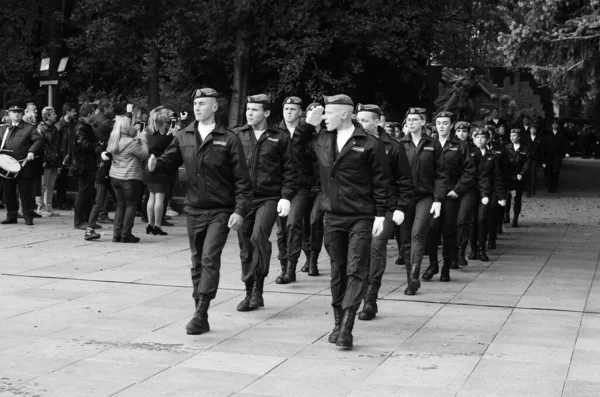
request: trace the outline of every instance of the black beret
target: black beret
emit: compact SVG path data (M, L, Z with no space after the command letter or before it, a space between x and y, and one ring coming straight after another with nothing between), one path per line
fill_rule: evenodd
M211 88L204 88L200 89L197 89L193 92L192 96L192 100L194 100L198 98L218 98L219 96L218 92L215 90Z
M440 111L434 118L434 119L448 117L448 118L452 118L453 114L452 112L444 111Z
M250 96L246 97L248 105L249 104L253 103L255 104L271 105L271 100L269 96L266 94L259 94Z
M489 132L485 129L477 128L474 132L473 130L472 136L475 137L481 135L483 135L489 138Z
M317 107L322 106L321 104L317 102L312 102L314 103L309 104L307 108L306 107L306 112L310 111L316 108Z
M372 104L366 104L364 105L359 103L357 106L357 110L356 108L357 113L363 111L371 112L379 115L383 115L383 113L380 107L376 105Z
M339 95L328 96L324 96L324 101L325 105L343 105L354 106L352 99L348 96L344 94L337 94Z
M283 103L285 105L287 104L302 105L302 99L296 96L290 96L286 98Z
M469 129L470 127L470 123L465 121L460 121L455 124L455 130L462 129Z
M521 128L517 127L513 127L512 129L511 127L510 133L516 133L520 134L522 132Z
M410 107L412 108L409 108L406 114L407 117L410 113L411 114L425 115L427 109L415 107Z

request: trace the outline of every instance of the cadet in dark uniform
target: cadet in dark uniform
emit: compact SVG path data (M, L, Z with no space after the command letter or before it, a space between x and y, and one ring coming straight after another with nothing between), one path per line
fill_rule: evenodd
M502 193L506 194L510 190L512 183L512 178L508 152L505 145L503 136L497 135L495 129L490 126L485 126L490 132L490 139L488 143L489 148L498 158L501 173L503 178L505 189ZM501 201L506 202L507 196L498 196L499 192L494 190L494 195L491 199L491 209L488 248L492 250L496 248L497 235L503 233L501 224L510 222L504 216L504 206L499 204Z
M331 261L331 284L332 304L334 311L335 326L328 340L338 346L349 348L353 346L352 332L357 311L363 298L369 269L369 260L371 236L378 236L383 232L385 216L390 198L390 176L389 165L383 147L375 137L370 135L358 124L352 124L353 104L351 98L345 95L336 95L324 98L326 107L324 118L327 131L320 131L312 144L319 162L321 189L321 204L325 214L325 245ZM318 107L307 115L307 122L314 126L320 123L322 108ZM307 133L305 138L312 138Z
M512 224L513 227L518 227L518 219L522 206L522 198L525 185L525 176L529 171L531 159L531 152L526 144L522 144L520 140L521 132L521 128L512 128L510 135L511 143L506 146L508 151L511 170L512 182L512 192L514 192L514 202ZM507 204L504 211L510 213L511 207L512 195L510 192L507 196Z
M237 307L237 311L248 311L264 306L263 293L264 280L269 271L272 246L269 240L277 215L284 217L289 214L291 202L298 190L298 168L294 155L291 139L288 132L271 125L268 120L270 113L270 99L265 93L247 97L246 114L247 124L234 129L242 143L254 190L254 201L238 233L242 271L242 279L246 288L246 296Z
M492 198L497 197L505 198L505 189L504 180L500 166L499 156L492 150L488 148L489 132L485 129L478 129L473 132L474 142L477 148L471 154L473 160L477 168L478 180L478 187L480 200L477 201L477 221L471 229L471 253L468 258L471 260L478 259L482 261L489 261L486 251L486 245L490 224L490 218L492 210ZM502 207L506 204L502 198L499 203Z
M415 188L413 201L407 208L404 222L401 226L401 252L406 266L408 285L404 292L407 295L415 295L420 286L419 278L420 270L432 219L440 217L442 205L446 195L445 188L446 171L443 164L441 145L437 140L426 135L424 129L425 121L425 109L419 108L410 108L407 113L406 120L410 133L400 140L405 149L411 169L413 183Z
M23 121L25 105L22 101L14 100L7 103L7 108L10 119L9 123L0 127L0 153L10 156L21 163L22 167L15 179L3 179L3 188L6 201L7 217L1 224L17 224L18 202L17 189L22 203L23 215L26 225L33 225L35 198L35 187L37 186L39 177L36 172L34 158L43 154L43 141L35 126Z
M558 121L554 120L552 124L552 130L544 135L541 146L541 161L542 165L545 169L545 173L547 178L548 193L557 193L557 188L558 180L562 163L562 159L567 156L568 140L565 136L559 129Z
M461 198L457 219L457 257L456 262L458 266L468 266L465 253L469 240L471 227L476 218L475 208L477 208L478 194L478 186L476 165L472 163L475 168L474 175L474 182L471 187ZM469 157L472 159L474 155L474 151L479 149L473 143L470 136L470 123L463 121L458 121L455 126L455 136L465 143L469 152Z
M357 315L360 320L372 320L378 311L377 302L378 294L386 267L387 255L387 243L392 237L397 225L402 225L406 208L412 202L413 187L408 159L402 145L388 134L378 124L383 111L376 105L366 105L358 104L357 109L357 120L368 133L378 138L383 145L388 158L390 169L391 193L388 211L385 218L383 232L378 236L373 237L371 243L369 274L364 300L363 310Z
M457 253L457 227L459 211L463 199L476 183L476 170L471 158L466 143L451 134L452 126L452 112L440 112L435 117L438 139L442 147L443 153L442 158L444 167L446 171L445 188L447 194L441 212L441 217L434 220L428 243L430 265L422 275L424 280L431 280L433 276L439 272L437 253L441 233L443 236L443 247L442 252L443 262L440 281L446 282L450 281L450 268L458 268L456 259ZM465 222L465 214L463 214L462 222Z
M209 87L196 90L192 97L196 121L184 129L179 131L163 155L157 159L152 155L148 161L149 172L172 172L184 164L188 177L185 212L187 216L187 229L192 258L191 276L193 285L193 296L196 307L194 318L186 325L187 333L197 335L209 331L208 312L210 301L216 297L220 276L221 254L230 230L239 230L252 202L252 186L242 145L238 137L231 131L215 120L215 113L218 109L218 93Z
M542 141L538 129L537 125L532 125L529 130L529 134L522 135L521 141L527 145L529 149L530 163L529 171L525 182L527 189L527 197L530 197L535 194L537 179L537 170L540 164L541 148Z
M287 131L291 140L295 158L298 166L299 182L298 192L291 201L290 211L287 217L278 217L277 222L278 227L277 238L279 253L278 258L281 264L281 274L276 280L276 284L286 284L296 281L296 269L302 248L302 242L304 235L304 221L307 214L309 215L312 207L312 189L314 185L314 172L318 171L318 166L314 152L301 143L293 144L300 141L299 137L306 126L300 124L301 99L293 95L284 100L283 108L284 120L277 126L282 130ZM309 275L318 275L318 270L315 265Z

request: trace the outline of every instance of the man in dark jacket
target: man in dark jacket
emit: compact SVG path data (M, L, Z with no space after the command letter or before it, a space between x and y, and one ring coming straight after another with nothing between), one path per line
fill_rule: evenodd
M34 201L36 183L35 178L39 176L32 167L34 158L43 154L43 141L33 125L23 122L25 104L21 101L14 100L7 103L8 111L11 123L0 127L0 153L8 155L21 163L22 167L15 179L3 179L3 184L7 210L7 217L1 224L17 224L18 206L17 189L21 199L24 219L27 225L33 225Z
M218 93L210 88L196 89L192 95L196 121L184 129L179 131L165 153L158 160L152 154L148 162L149 172L173 172L184 164L188 177L188 184L185 211L187 215L187 228L192 258L191 278L196 309L193 317L186 327L187 333L197 335L209 331L208 312L210 301L216 297L220 277L221 255L230 229L238 231L250 209L252 201L252 185L241 142L237 136L214 118L219 106L217 102Z
M442 203L446 197L446 170L443 163L443 150L438 140L426 135L424 128L426 122L425 115L426 110L422 108L410 108L406 115L406 120L410 133L400 141L406 151L411 169L413 182L415 187L414 199L408 207L404 223L402 224L401 235L402 244L401 249L407 273L407 287L404 292L407 295L415 295L420 287L420 268L426 248L426 242L430 229L432 219L438 218L441 214Z
M97 170L96 157L96 153L98 142L92 126L89 122L93 116L93 107L89 104L85 104L80 107L79 114L79 118L76 126L73 147L73 159L70 171L71 174L78 179L78 190L75 201L74 208L74 228L82 230L88 230L88 225L87 221L92 208L94 193L94 183Z
M391 197L390 187L391 185L389 164L383 147L375 136L370 135L358 124L353 124L352 117L354 107L351 97L343 95L326 96L324 100L326 105L324 118L326 129L319 132L312 144L319 162L321 189L321 205L325 215L325 245L331 261L331 289L335 326L328 340L340 347L351 348L353 344L352 332L356 315L364 295L369 268L370 244L372 236L378 236L383 232L385 216L388 211ZM307 117L307 123L316 126L321 122L323 107L317 107ZM306 134L306 139L311 139L312 134Z
M491 250L496 248L497 235L503 233L502 228L503 222L507 224L511 220L505 217L504 206L500 205L500 201L506 202L506 193L511 190L512 183L512 178L508 152L503 140L496 134L496 130L492 127L486 126L489 131L490 137L488 144L489 149L497 156L501 173L503 178L506 189L503 191L504 197L498 197L500 191L496 190L493 193L494 195L491 200L491 209L489 233L488 248Z
M546 171L548 192L551 193L557 193L557 187L560 170L562 163L562 159L567 156L568 140L559 129L558 121L554 120L552 124L552 130L545 134L541 147L541 162Z
M237 307L237 311L249 311L265 305L262 295L264 280L269 271L272 248L269 238L277 216L285 217L289 214L291 202L298 191L298 170L290 137L287 132L270 125L268 119L270 115L270 99L265 93L247 97L246 114L247 124L234 130L241 140L254 189L254 201L238 233L243 282L246 288L246 296Z
M431 280L433 276L439 272L438 257L438 247L441 234L443 238L443 247L442 251L443 261L441 272L440 281L445 282L450 281L450 268L459 268L456 263L457 251L458 218L461 201L465 195L476 184L476 168L472 161L466 143L451 134L453 113L444 111L437 114L435 118L439 141L443 151L442 158L447 177L444 181L446 194L440 217L434 220L428 241L430 264L421 277L425 280Z
M529 134L522 134L522 138L521 141L529 148L530 164L529 171L525 179L526 180L525 184L527 189L527 197L530 197L535 194L535 191L537 179L537 170L540 163L541 151L542 137L540 137L537 125L532 125L529 130Z
M69 103L65 103L63 106L63 115L56 125L57 130L60 136L61 143L62 163L62 168L55 185L57 193L56 200L56 207L63 210L69 210L72 208L67 204L68 171L71 163L72 151L72 147L74 139L74 132L76 124L77 115L77 111L74 106Z
M290 211L287 217L278 217L277 222L278 229L277 240L279 251L278 259L280 260L282 272L276 280L276 284L286 284L296 281L296 268L302 248L302 241L305 230L304 220L306 215L312 210L312 189L314 185L315 174L318 170L318 165L313 151L298 143L298 138L307 125L301 125L299 119L302 102L300 98L291 96L284 100L283 108L284 120L279 124L279 128L288 132L291 139L295 157L298 167L299 179L299 188L291 203ZM316 260L309 259L310 267L308 271L309 276L319 276Z
M383 128L378 125L383 112L379 106L358 104L357 109L357 120L366 132L378 138L384 149L389 163L390 173L391 192L389 206L385 217L383 231L379 236L373 236L371 243L369 273L364 300L363 310L357 315L360 320L372 320L378 311L377 300L382 278L386 268L387 254L387 244L397 226L402 224L406 209L412 200L413 190L412 178L407 156L403 146L393 138L388 135Z
M521 132L520 128L512 128L510 135L511 143L506 146L509 156L509 162L511 170L511 178L512 192L514 192L514 209L512 223L512 227L518 227L518 218L520 214L522 206L522 197L525 184L525 177L529 171L531 159L531 151L526 144L521 143ZM507 204L505 208L505 213L510 213L512 197L512 193L507 194Z
M97 228L101 226L95 223L111 224L113 220L109 218L107 209L108 205L107 194L110 193L116 203L116 197L109 176L111 161L102 161L99 154L106 150L108 143L114 124L114 107L112 102L108 99L104 98L99 101L98 107L98 111L92 119L91 124L99 144L97 150L97 156L98 170L96 176L95 186L96 192L95 203L95 207L90 216L89 223L90 227Z

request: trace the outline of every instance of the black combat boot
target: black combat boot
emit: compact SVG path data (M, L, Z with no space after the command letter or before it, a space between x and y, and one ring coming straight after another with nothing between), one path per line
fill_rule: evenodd
M210 300L205 294L201 294L193 317L190 322L186 326L186 330L187 334L192 335L199 335L209 331L210 327L208 321L208 316L207 312L210 304Z
M338 339L340 333L343 314L343 310L342 310L341 306L333 306L333 311L335 324L333 329L328 338L329 343L336 343Z
M255 277L254 285L253 286L252 295L249 302L249 308L252 310L256 309L260 307L264 307L263 295L264 277Z
M413 264L411 268L410 268L408 285L404 292L405 295L415 295L420 287L419 274L420 276L420 264Z
M490 239L488 242L487 248L490 250L492 250L496 249L496 240L494 239Z
M245 283L245 289L246 295L244 299L239 303L237 307L237 311L244 312L252 310L254 310L254 308L250 308L250 301L252 296L253 290L254 282L255 281L251 280Z
M489 261L489 257L487 256L486 251L485 245L486 244L482 243L479 245L478 256L479 260L482 261Z
M401 253L399 253L398 257L395 263L397 265L402 266L400 265L405 265L405 262L403 257Z
M450 280L450 275L449 277L451 261L450 260L444 259L443 261L443 265L441 269L440 281L443 282L449 282Z
M422 277L423 279L428 281L432 279L434 275L439 273L439 264L437 256L437 252L436 254L430 254L429 256L429 260L430 264L423 274Z
M318 268L318 259L319 253L315 251L311 251L310 253L309 264L308 275L311 276L319 276L320 274Z
M377 303L377 299L378 293L380 286L380 282L374 281L376 280L371 280L367 286L365 294L363 307L362 311L358 314L358 318L365 321L372 320L376 315L378 311Z
M304 253L306 257L306 261L304 265L302 267L300 271L305 273L309 271L310 262L310 258L312 254L312 251L303 250Z
M471 245L470 243L471 248L471 252L469 256L468 257L469 260L474 260L479 259L478 252L478 243L476 242L471 241Z
M297 264L296 262L288 261L286 272L283 277L283 284L286 284L291 283L296 281L296 270Z
M280 260L281 269L281 273L280 274L276 279L276 284L285 284L284 280L284 276L287 270L287 260Z
M464 243L464 244L458 247L458 251L457 264L460 266L466 266L469 264L468 263L465 257L466 245L466 243Z
M356 315L359 305L359 304L346 308L344 311L343 318L341 326L341 331L337 339L336 346L346 348L353 348L353 339L352 332L355 320Z

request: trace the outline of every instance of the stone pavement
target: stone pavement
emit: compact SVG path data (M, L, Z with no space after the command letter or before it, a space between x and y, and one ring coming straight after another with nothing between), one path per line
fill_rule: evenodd
M322 277L299 275L297 283L281 287L273 282L279 270L274 251L271 273L265 287L265 308L240 314L234 309L243 296L236 236L231 234L224 252L220 290L209 311L211 332L200 336L186 336L184 327L193 312L189 274L189 253L183 217L177 217L167 237L141 235L143 224L135 228L142 240L139 244L112 244L110 227L101 230L103 239L93 242L83 241L83 232L72 228L72 215L63 211L59 217L37 220L34 228L20 224L0 227L0 396L122 396L353 396L444 396L600 397L600 275L597 271L600 251L600 161L569 159L562 176L561 193L552 197L542 191L534 199L525 199L521 228L507 228L489 262L470 261L469 266L451 273L451 283L425 282L415 297L404 296L405 271L393 264L398 249L390 242L388 267L379 303L380 315L371 322L356 321L354 351L341 350L326 341L333 324L328 286L329 272L325 255L321 259Z

